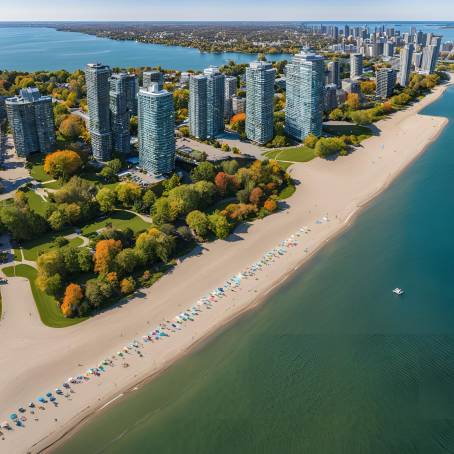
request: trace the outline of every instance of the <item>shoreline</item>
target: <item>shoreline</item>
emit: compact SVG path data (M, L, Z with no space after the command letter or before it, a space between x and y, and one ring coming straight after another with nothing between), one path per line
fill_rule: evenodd
M296 272L309 263L324 246L347 230L355 221L357 217L373 200L390 186L397 178L405 170L414 162L441 133L448 122L447 118L424 116L418 115L419 111L440 97L452 82L440 86L421 101L407 109L396 114L383 122L392 128L394 121L397 129L408 119L421 122L427 127L431 121L433 128L436 128L435 134L424 135L424 143L416 144L416 150L412 150L409 156L399 160L398 165L384 168L392 171L383 179L383 175L374 168L369 166L373 175L378 175L379 184L377 188L373 188L357 200L347 200L347 206L342 205L338 214L339 224L334 220L322 226L322 230L314 241L314 249L310 248L310 253L302 255L300 245L292 249L288 256L281 259L277 264L282 264L276 274L275 265L271 265L272 279L260 287L260 283L250 286L251 282L246 282L245 289L240 290L239 295L232 298L240 300L237 304L233 304L221 313L219 317L210 317L215 319L206 325L199 334L194 327L195 336L185 339L180 349L170 348L161 355L163 360L152 367L142 367L142 372L137 374L133 378L127 377L117 389L106 390L105 394L97 401L93 398L89 404L71 416L56 430L46 434L20 450L19 443L14 445L14 452L23 452L28 449L32 452L48 452L62 444L84 424L99 412L113 405L130 392L147 383L166 370L181 357L198 348L202 348L204 343L210 340L215 334L219 334L230 326L247 311L254 310L280 288L283 283ZM295 165L293 172L302 172L303 179L310 178L310 175L305 175L307 169L313 170L316 182L321 170L328 171L327 177L334 177L330 174L331 166L340 167L349 160L340 157L338 162L327 162L319 160L312 165L304 164ZM352 156L359 156L354 161L359 161L358 167L364 171L364 158L360 158L372 150L372 143L387 140L394 141L394 137L377 136L365 141L363 147L356 150ZM305 182L289 200L289 203L294 202L302 196L306 197ZM290 209L284 211L279 217L286 225L286 215L298 208L290 206ZM258 221L252 225L251 229L257 224L257 228L266 226L268 220L272 223L272 219L268 218L262 222ZM30 433L33 429L28 427L23 433L24 437L26 432ZM390 160L396 156L387 151ZM254 291L253 295L243 294L250 287L248 293ZM102 323L102 319L107 317L96 317L97 321ZM300 226L304 222L300 219L296 219ZM161 345L167 345L173 341L171 339ZM267 250L266 245L262 245L260 250ZM366 158L369 158L376 159L375 154ZM7 434L9 439L18 439ZM247 238L251 243L255 238ZM5 443L0 440L0 448ZM77 331L77 327L71 330L71 332ZM92 397L96 397L99 393L94 393ZM102 380L98 378L90 382ZM321 189L315 185L315 190ZM176 338L181 337L177 332ZM308 213L313 217L310 209ZM311 221L311 228L315 229L320 227L312 227ZM283 232L281 238L286 237ZM108 378L104 381L113 381ZM275 225L280 226L276 220ZM110 373L105 377L111 377ZM256 256L254 251L252 257ZM394 116L399 116L397 120ZM196 259L191 257L191 261ZM404 118L399 121L400 117Z

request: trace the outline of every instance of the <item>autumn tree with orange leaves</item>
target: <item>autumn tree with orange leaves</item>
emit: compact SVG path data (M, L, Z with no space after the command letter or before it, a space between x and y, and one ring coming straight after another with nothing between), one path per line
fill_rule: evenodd
M100 274L106 274L110 272L113 268L114 262L116 255L120 252L122 248L122 244L120 240L106 239L108 240L102 240L97 243L94 258L95 265L94 266L94 271Z
M65 317L70 317L74 315L80 302L82 301L83 297L83 292L80 286L71 282L66 288L64 297L63 302L60 309Z
M71 150L60 150L47 155L44 162L44 171L56 179L60 179L67 180L81 169L83 163L79 154Z

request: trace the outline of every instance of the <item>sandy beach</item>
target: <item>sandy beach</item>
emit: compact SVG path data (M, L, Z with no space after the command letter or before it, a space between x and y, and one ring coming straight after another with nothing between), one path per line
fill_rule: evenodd
M28 410L25 425L3 433L5 440L0 440L0 453L33 453L51 450L54 443L93 414L113 402L139 383L162 371L203 339L264 299L267 294L329 241L350 225L354 218L365 205L384 190L440 133L447 122L445 118L420 115L419 111L442 95L447 85L438 87L417 104L375 124L381 133L363 142L363 146L350 155L333 160L315 159L305 164L294 164L290 169L293 178L300 182L295 194L287 200L285 209L263 220L240 226L228 240L203 245L199 251L180 261L174 270L126 304L108 310L78 325L61 329L48 328L41 323L27 279L10 277L8 285L2 285L3 313L0 323L0 422L8 419L9 414L59 386L68 379L110 357L135 339L141 341L142 335L195 304L198 300L253 263L303 226L308 226L310 230L298 237L299 244L267 266L255 276L243 280L241 286L202 312L182 329L164 340L145 345L140 350L142 354L126 354L129 367L123 367L119 361L105 373L73 388L70 398L58 398L58 406L47 404L32 416Z

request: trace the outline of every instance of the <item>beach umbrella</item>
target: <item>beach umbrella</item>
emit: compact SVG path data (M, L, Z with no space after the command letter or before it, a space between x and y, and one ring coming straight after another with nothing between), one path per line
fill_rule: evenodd
M33 408L35 407L35 404L32 402L31 401L28 405L28 407Z
M52 396L52 397L49 398L50 401L53 402L57 399L56 398Z
M38 397L37 401L41 403L45 403L46 401L44 397Z
M18 417L16 413L11 413L10 415L10 419L14 421L17 420Z
M1 424L1 427L7 429L5 428L9 428L10 427L8 422L7 421L3 421Z
M50 392L46 393L47 398L48 397L51 397L53 395L51 394L53 393Z

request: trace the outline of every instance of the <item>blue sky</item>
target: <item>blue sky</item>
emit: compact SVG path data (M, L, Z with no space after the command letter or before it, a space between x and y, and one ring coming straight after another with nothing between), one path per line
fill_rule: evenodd
M370 20L454 20L454 0L383 0L379 1L361 0L173 0L167 1L159 0L21 0L17 2L10 0L0 0L0 21L15 20L200 20Z

